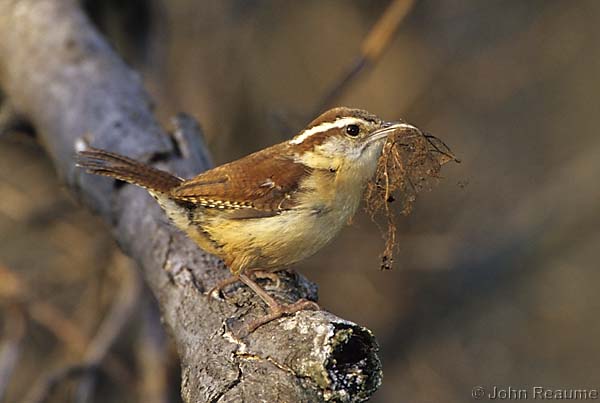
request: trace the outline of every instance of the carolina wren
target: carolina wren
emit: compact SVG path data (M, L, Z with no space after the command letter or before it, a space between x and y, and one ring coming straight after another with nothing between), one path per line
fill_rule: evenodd
M120 155L97 149L89 149L79 153L78 165L90 173L108 176L143 187L155 198L172 222L204 250L223 259L234 276L216 287L216 289L239 280L252 288L269 307L270 314L248 327L250 331L275 318L304 309L320 309L314 302L302 300L292 304L280 304L249 277L253 271L275 271L311 256L325 245L347 224L358 208L367 184L374 174L387 135L401 127L413 127L402 122L386 122L374 115L363 110L338 107L325 112L290 140L264 149L232 162L217 167L186 180Z

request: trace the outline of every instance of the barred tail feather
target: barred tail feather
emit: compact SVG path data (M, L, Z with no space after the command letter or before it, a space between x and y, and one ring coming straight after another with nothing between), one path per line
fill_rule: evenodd
M83 168L89 173L111 177L140 186L152 192L163 193L167 193L173 188L181 184L181 179L167 172L152 167L124 156L99 149L89 148L87 150L79 152L77 156L77 165Z

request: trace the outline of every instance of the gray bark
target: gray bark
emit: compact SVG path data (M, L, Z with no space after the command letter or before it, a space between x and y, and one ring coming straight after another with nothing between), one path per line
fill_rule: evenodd
M273 402L364 401L376 390L382 380L376 341L369 330L325 312L304 312L267 324L242 340L236 338L230 325L263 314L264 306L242 285L227 293L227 301L209 300L204 292L229 274L217 259L203 252L168 223L153 199L142 190L133 186L116 186L115 181L84 174L74 166L75 147L83 140L96 147L121 153L159 166L185 177L209 168L210 161L198 127L188 118L180 117L174 135L165 134L153 116L151 102L144 91L140 77L126 66L91 25L74 1L62 0L1 0L0 5L0 84L12 108L32 123L62 178L84 203L103 217L122 249L138 263L159 304L166 325L176 344L182 363L182 395L186 402L266 401ZM281 286L270 290L280 298L291 302L300 297L316 299L316 286L295 273L281 272Z

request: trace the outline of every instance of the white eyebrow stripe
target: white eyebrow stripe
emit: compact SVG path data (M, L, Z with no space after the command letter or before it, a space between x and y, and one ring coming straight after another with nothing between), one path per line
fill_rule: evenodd
M291 144L300 144L307 139L316 134L324 132L329 130L333 128L340 128L353 123L357 124L363 121L362 120L354 117L347 117L339 119L332 122L326 122L305 130L295 137L288 142Z
M399 125L397 126L400 127L408 129L412 129L420 132L421 130L414 126L406 123L397 124Z

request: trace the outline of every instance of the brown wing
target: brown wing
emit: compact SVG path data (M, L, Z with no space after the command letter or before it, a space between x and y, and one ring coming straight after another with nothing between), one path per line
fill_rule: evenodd
M288 144L282 143L205 172L191 179L185 181L179 186L171 190L170 195L177 200L197 203L209 208L236 210L235 216L239 218L251 218L275 215L294 206L296 202L296 196L300 182L309 172L309 168L286 157L285 149Z

